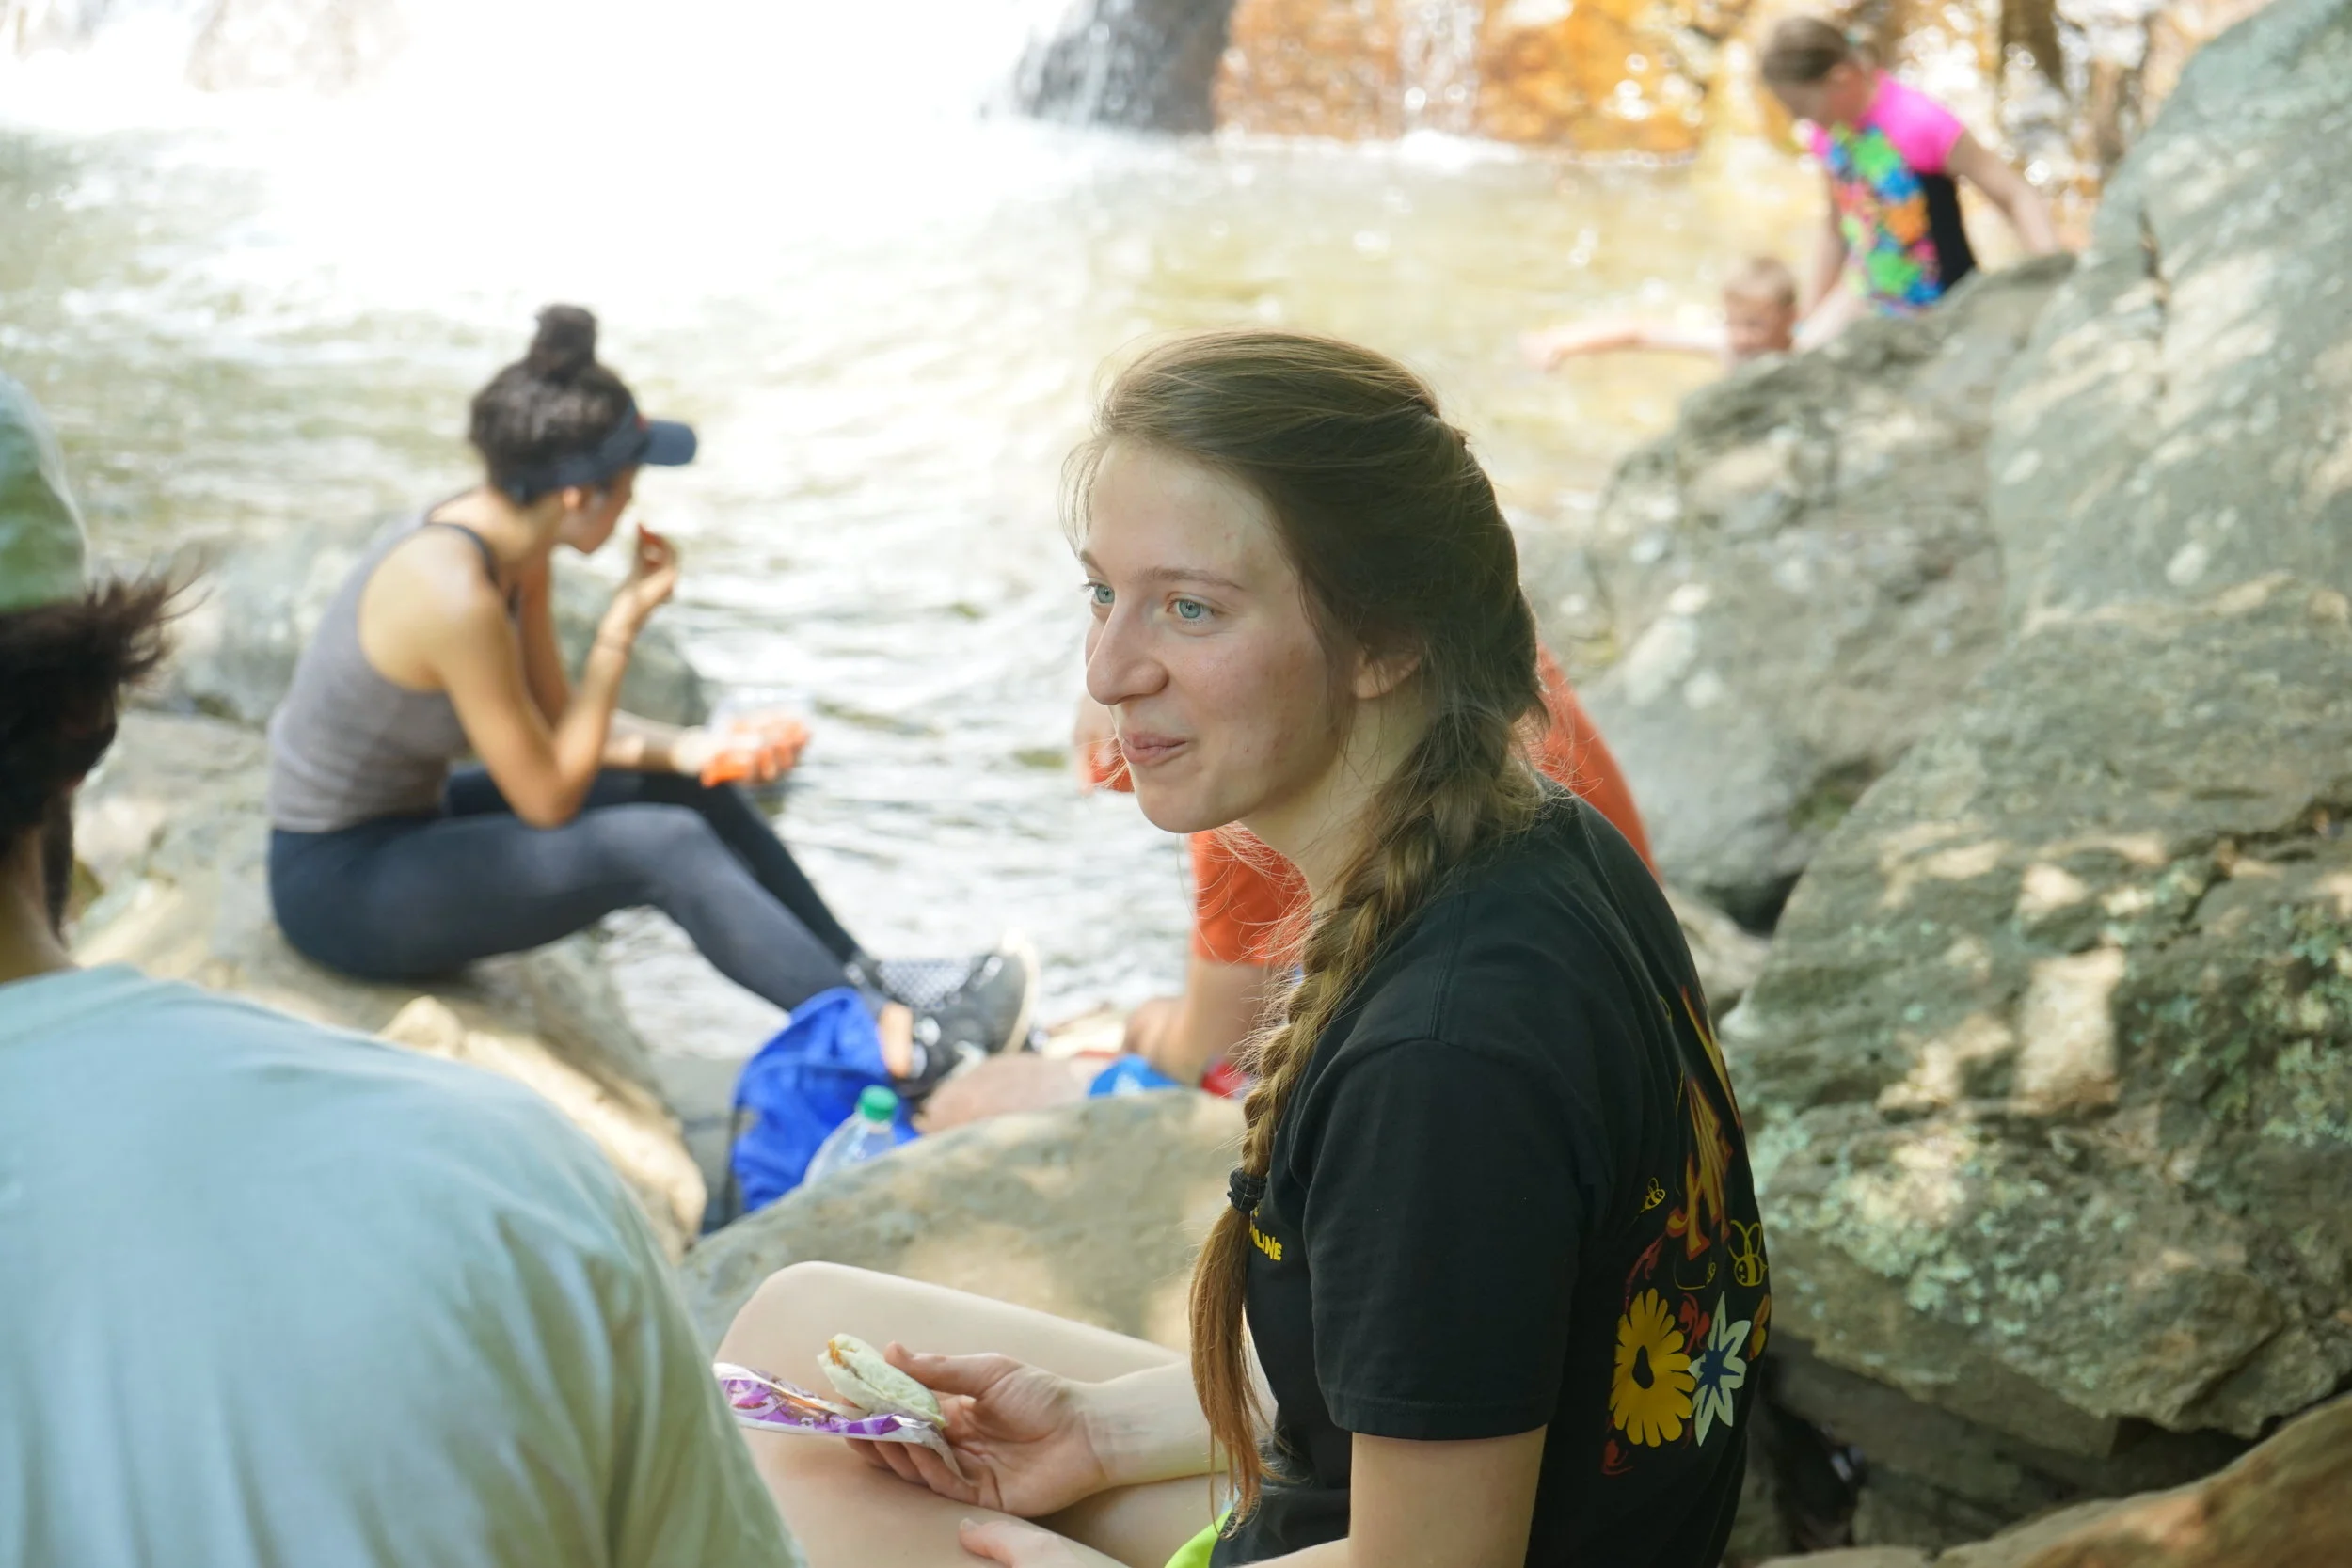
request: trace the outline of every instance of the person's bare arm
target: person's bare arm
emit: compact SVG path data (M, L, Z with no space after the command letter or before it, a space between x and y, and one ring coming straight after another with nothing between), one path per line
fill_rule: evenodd
M1946 159L1948 171L1977 186L2006 216L2029 255L2055 253L2060 246L2049 209L2042 195L2013 167L1963 131Z
M1184 1084L1191 1085L1259 1028L1274 993L1273 971L1266 965L1220 963L1193 954L1189 959L1185 989L1180 997L1156 999L1137 1008L1129 1022L1125 1049L1143 1056L1157 1070Z
M1794 348L1799 352L1806 352L1821 347L1867 312L1866 303L1856 290L1837 289L1817 309L1800 322L1793 334Z
M1530 360L1544 370L1553 369L1568 358L1612 352L1643 350L1722 356L1727 349L1725 335L1722 329L1693 328L1628 320L1561 326L1528 335L1522 345Z
M526 685L536 706L552 732L571 705L572 689L553 622L550 564L543 562L536 571L524 575L518 582L518 617ZM652 771L699 771L703 752L681 758L680 742L687 730L616 709L612 716L603 761L605 767Z
M612 715L603 760L606 767L648 771L699 772L710 750L704 734L617 710ZM688 736L699 737L690 744Z
M484 582L441 626L425 657L437 682L452 699L469 741L518 816L536 827L557 827L574 817L602 766L621 683L634 640L645 621L675 586L675 552L655 537L642 535L637 564L600 623L576 689L554 723L542 711L527 676L526 662L495 589Z
M1803 312L1809 318L1837 288L1848 260L1848 247L1838 212L1835 182L1824 176L1823 221L1819 230L1807 277Z

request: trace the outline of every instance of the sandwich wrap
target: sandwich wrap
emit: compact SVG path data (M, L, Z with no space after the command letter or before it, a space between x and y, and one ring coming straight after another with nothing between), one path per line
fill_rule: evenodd
M749 1368L719 1362L712 1369L739 1425L750 1430L873 1442L907 1443L925 1447L936 1452L960 1480L964 1477L956 1456L936 1423L898 1414L868 1412L837 1403Z

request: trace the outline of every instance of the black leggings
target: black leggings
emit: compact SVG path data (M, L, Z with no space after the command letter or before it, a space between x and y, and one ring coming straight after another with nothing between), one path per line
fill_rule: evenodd
M709 787L677 775L621 770L601 772L578 816L559 828L538 830L518 819L483 768L452 776L441 815L384 818L325 833L272 832L269 880L276 915L291 944L316 962L366 979L408 980L450 973L482 958L537 947L580 931L612 911L650 905L670 916L727 978L787 1010L821 990L847 983L845 965L861 952L747 797L732 786Z

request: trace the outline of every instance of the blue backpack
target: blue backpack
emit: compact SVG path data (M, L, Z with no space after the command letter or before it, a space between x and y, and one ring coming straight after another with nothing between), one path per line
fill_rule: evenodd
M821 992L794 1009L787 1025L746 1062L737 1085L730 1165L734 1197L723 1219L760 1209L799 1185L820 1143L853 1114L860 1090L873 1085L890 1085L873 1017L865 999L852 988L839 987ZM902 1143L917 1137L902 1103L896 1121L895 1135Z

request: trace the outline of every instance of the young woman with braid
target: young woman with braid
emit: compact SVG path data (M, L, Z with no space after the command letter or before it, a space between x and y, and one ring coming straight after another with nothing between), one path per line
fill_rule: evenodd
M1015 1566L1176 1562L1713 1568L1731 1528L1770 1285L1737 1110L1679 928L1638 855L1593 807L1537 776L1527 755L1541 708L1535 637L1510 536L1486 477L1421 381L1379 356L1324 339L1248 331L1189 338L1148 355L1114 383L1073 472L1073 525L1092 607L1087 688L1111 713L1145 815L1172 832L1239 822L1304 872L1312 917L1283 1022L1260 1040L1240 1164L1192 1283L1189 1362L1095 1329L898 1279L805 1264L773 1277L732 1329L722 1357L792 1372L839 1330L892 1343L893 1361L940 1392L957 1470L917 1447L844 1448L771 1440L760 1464L814 1560L952 1562L954 1549Z

